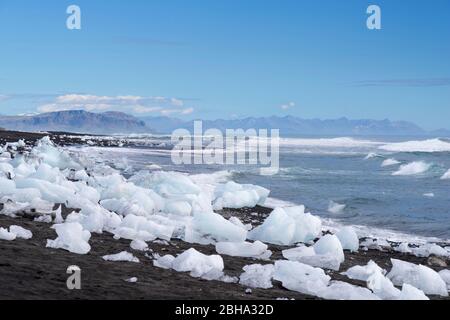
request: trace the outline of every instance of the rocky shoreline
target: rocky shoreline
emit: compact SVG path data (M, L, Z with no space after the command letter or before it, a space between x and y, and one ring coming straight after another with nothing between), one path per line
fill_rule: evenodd
M191 248L207 255L217 254L214 246L191 244L177 240L148 242L150 251L144 252L131 250L129 240L115 240L110 233L92 234L90 241L92 249L87 255L78 255L62 250L46 248L47 239L55 239L57 235L51 224L33 221L33 216L28 214L16 218L0 215L0 227L7 228L14 224L32 231L33 237L28 240L0 241L0 299L54 299L58 300L77 299L105 299L196 300L210 299L225 300L271 300L278 299L317 300L319 298L284 289L276 280L272 289L253 289L249 291L247 287L234 283L227 283L219 281L208 281L192 277L188 274L158 268L153 265L152 253L177 255ZM340 273L356 265L366 265L371 259L384 269L391 270L391 258L428 266L437 272L448 268L449 260L441 257L419 257L394 251L393 247L362 250L355 252L345 251L345 262L341 264L340 271L326 271L332 279L366 288L365 282L350 279ZM268 264L283 258L281 252L289 247L269 245L269 249L273 252L272 258L266 261L222 255L225 267L225 274L232 277L239 277L244 266L257 263ZM261 224L270 213L272 209L261 207L238 209L227 209L217 212L226 218L233 216L238 217L244 224L250 222L255 226ZM17 141L23 139L27 145L33 144L39 139L49 134L0 131L0 144ZM82 290L68 290L66 284L68 266L76 265L81 268ZM85 144L87 140L80 136L62 133L50 133L51 140L61 146ZM129 251L139 258L140 263L103 261L102 256L117 253L123 251ZM101 138L95 139L95 146L117 146L109 140ZM62 206L63 217L74 210ZM448 298L429 295L430 299L440 300ZM137 278L137 282L128 282L129 278Z

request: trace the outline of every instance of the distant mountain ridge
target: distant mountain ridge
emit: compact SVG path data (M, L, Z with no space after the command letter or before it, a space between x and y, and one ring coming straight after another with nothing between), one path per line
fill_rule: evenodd
M33 115L19 116L0 116L0 127L10 130L27 131L58 131L99 134L130 133L154 133L169 134L176 129L183 128L193 132L193 121L185 121L180 119L168 117L146 117L140 118L121 112L111 112L96 113L79 110L70 110ZM292 116L279 117L273 116L269 117L250 117L243 119L226 120L222 119L214 120L203 120L203 129L216 128L222 131L229 129L280 129L281 135L286 136L292 135L355 136L450 136L450 131L443 129L429 132L410 122L402 121L378 120L352 120L345 118L331 120L309 119L304 119Z
M432 132L428 132L413 123L404 121L376 120L364 119L366 120L352 120L345 118L331 120L309 119L303 119L292 116L279 117L273 116L271 117L251 117L243 119L229 120L203 120L203 130L214 128L224 131L227 129L272 129L280 129L281 135L328 135L332 136L337 135L341 136L345 135L356 136L426 136L436 134L443 136L450 136L450 131L443 129ZM154 118L142 118L149 128L153 128L155 132L164 133L169 133L178 128L183 128L193 132L193 125L194 121L184 121L177 119L165 117L156 117Z
M0 127L11 130L28 131L59 131L85 133L102 134L125 133L147 133L151 131L143 121L129 114L118 112L112 112L96 113L79 110L54 112L28 116L0 116Z

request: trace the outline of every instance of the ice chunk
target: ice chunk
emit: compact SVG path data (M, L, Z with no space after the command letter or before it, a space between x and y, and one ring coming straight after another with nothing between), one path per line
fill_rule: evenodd
M148 219L144 217L136 216L131 214L126 216L117 228L113 231L115 235L126 239L133 240L152 241L157 238L165 240L170 240L172 236L174 231L174 226L168 225L160 224L154 221Z
M300 246L282 251L282 254L286 259L294 261L300 261L301 263L301 258L306 257L317 255L313 247L309 247L304 245L300 245Z
M175 257L171 255L167 255L163 256L156 255L155 254L153 263L155 267L166 269L170 269L172 268L172 264L175 259Z
M446 284L437 272L423 265L417 265L407 262L395 259L391 259L393 267L387 276L396 286L401 286L405 283L424 291L425 294L448 296Z
M316 295L322 298L330 300L381 300L376 295L366 288L361 287L349 284L344 282L338 281L333 281L328 287L322 288L318 291Z
M83 181L87 181L89 180L89 176L86 172L85 170L79 170L74 173L74 179L76 180Z
M38 145L32 150L32 154L40 159L44 163L49 165L52 167L56 167L60 169L67 169L65 168L74 169L81 169L80 165L73 160L69 154L65 151L55 146L51 141L49 137L45 137L38 141Z
M415 175L423 173L427 171L431 168L432 165L428 163L421 161L416 161L411 163L400 166L399 170L393 173L392 175L396 176L400 176Z
M90 232L83 229L82 225L78 223L67 223L52 226L54 227L58 236L55 240L47 240L47 247L52 248L59 249L63 249L73 253L80 254L87 254L91 248L88 242L91 236Z
M230 256L252 258L267 259L271 256L272 252L268 250L268 246L263 243L259 241L255 241L254 243L246 242L220 242L216 244L216 249L217 253L226 255Z
M259 240L264 242L283 245L289 245L293 243L293 240L296 229L296 225L294 220L281 208L276 208L264 222L262 225L252 230L249 234L249 239L255 240Z
M9 229L11 233L15 234L17 238L29 240L27 239L31 239L33 235L32 232L22 227L14 225L11 225Z
M216 187L215 194L214 208L217 210L224 208L234 208L234 209L246 207L252 208L258 205L264 205L265 202L270 192L270 191L262 187L248 184L241 185L231 181L223 185L219 185Z
M341 257L331 254L317 254L314 247L309 247L302 245L295 248L290 249L282 251L283 256L287 259L293 261L297 261L311 266L324 268L338 271L340 267L341 261Z
M315 217L308 213L304 213L304 206L298 207L276 208L264 222L262 225L252 230L249 234L249 239L254 240L259 240L264 242L282 245L290 245L302 242L307 242L314 239L320 235L321 231L321 222L319 218Z
M8 163L0 162L0 176L1 178L1 173L3 173L3 176L6 178L13 178L15 177L14 168Z
M450 291L450 270L443 270L439 272L439 274L446 284L447 286L447 290Z
M384 276L384 270L379 269L374 270L367 280L367 285L370 290L376 295L380 298L386 300L392 300L397 299L400 294L400 290L397 289L389 279Z
M134 240L130 243L130 247L134 250L139 251L147 251L148 249L148 247L147 243L141 240Z
M445 249L438 245L436 244L428 243L424 245L423 245L418 248L414 248L411 250L413 254L419 257L428 257L431 255L439 256L444 257L450 257L450 253Z
M398 300L429 300L429 298L425 295L423 291L416 288L410 285L405 283L406 284L403 284L402 290L399 296L398 295Z
M13 233L4 228L1 228L0 226L0 240L12 241L16 239L16 234Z
M166 201L166 203L164 209L165 212L170 213L175 215L186 216L190 216L192 212L192 207L189 202L185 201Z
M336 233L336 235L340 241L342 246L344 250L349 250L353 252L357 252L359 248L359 239L353 227L345 227L340 230L340 231Z
M321 269L312 267L308 265L297 262L289 261L276 261L275 264L273 279L281 282L283 287L289 290L312 295L316 295L327 287L331 278Z
M190 272L191 276L204 278L210 280L222 278L224 265L222 257L218 255L214 255L208 256L203 254L192 248L173 258L172 256L155 259L154 264L156 266L162 266L165 268L170 268L180 272Z
M344 204L340 204L336 202L332 201L330 201L328 208L328 212L333 214L337 214L342 212L346 207L346 205Z
M372 275L377 272L378 272L384 275L386 271L379 267L374 261L370 260L368 264L365 266L356 266L352 267L345 272L341 273L351 279L363 281L368 281L371 275Z
M412 249L410 248L408 243L404 242L399 245L399 246L394 248L395 251L402 253L412 253Z
M340 262L344 262L345 258L342 246L337 236L328 234L319 239L319 241L313 246L316 253L316 254L321 255L326 255L336 257Z
M110 255L106 255L102 257L104 261L123 262L130 262L139 263L139 259L132 254L126 251L122 251L122 252L115 254Z
M342 247L338 238L333 235L326 235L319 240L313 247L300 247L283 251L283 256L309 265L315 267L319 267L339 271L340 265L345 259Z
M273 276L274 272L274 265L271 264L267 265L254 264L252 265L248 265L243 268L244 272L241 274L239 282L241 285L253 288L257 288L268 289L274 287L271 280Z
M234 242L242 242L246 240L247 236L247 231L235 225L229 221L225 219L220 215L213 212L198 212L194 214L193 224L194 228L202 234L211 237L217 241Z
M239 227L247 231L250 231L252 229L252 225L250 224L246 224L244 225L239 218L235 217L231 217L229 220L230 222Z
M1 177L0 178L0 197L4 196L5 195L9 195L14 193L16 189L16 185L14 181Z

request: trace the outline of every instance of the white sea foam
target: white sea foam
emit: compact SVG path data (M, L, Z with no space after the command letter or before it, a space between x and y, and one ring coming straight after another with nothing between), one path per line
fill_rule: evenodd
M432 164L427 163L422 161L414 161L416 162L411 162L411 163L400 166L399 170L393 173L392 175L396 176L400 176L415 175L423 173L427 171L431 168Z
M338 214L342 212L346 207L346 205L344 204L340 204L336 202L332 201L330 201L328 208L328 212L334 214Z
M443 180L445 180L450 179L450 169L440 178Z
M325 139L327 138L315 139L308 139L290 138L286 138L280 139L280 145L285 146L291 146L326 147L330 147L334 148L339 147L343 148L366 147L378 146L384 143L382 142L367 140L358 139L347 137L340 137L338 138L333 138Z
M439 152L450 152L450 142L447 142L440 139L428 139L430 140L414 141L410 141L395 143L386 144L379 147L379 149L392 152L422 152L426 153Z
M384 160L382 164L381 165L382 167L386 167L400 164L401 162L395 159L391 158Z

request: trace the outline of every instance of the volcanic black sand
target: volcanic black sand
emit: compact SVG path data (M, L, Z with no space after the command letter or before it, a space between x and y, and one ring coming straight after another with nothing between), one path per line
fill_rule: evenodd
M271 299L284 298L304 300L317 298L286 290L278 282L274 281L274 288L266 290L252 289L251 293L246 293L247 287L235 283L231 284L217 281L208 281L194 278L187 274L153 267L152 253L177 255L190 248L194 248L205 254L216 254L214 246L194 245L179 241L172 241L168 243L149 243L150 252L144 253L132 250L129 240L115 240L111 234L93 234L90 243L92 248L88 255L78 255L62 250L46 248L47 239L56 239L56 233L49 224L34 222L32 217L26 216L15 218L0 215L0 227L6 228L12 225L19 225L33 232L33 238L29 240L0 241L0 299L152 299L156 300L213 299L221 300L228 299ZM394 258L419 264L427 265L438 271L444 268L436 266L429 258L421 258L388 250L382 251L375 250L361 251L357 253L346 252L346 260L341 266L341 272L355 265L366 265L371 259L381 267L388 270L392 267L389 259ZM226 274L230 276L240 276L245 265L257 263L266 264L283 258L281 252L285 247L269 246L273 253L271 262L251 259L223 256ZM225 210L218 213L226 217L237 216L245 223L259 224L270 214L270 209L259 207L253 209ZM78 265L81 269L82 290L68 290L66 284L68 276L66 269L72 265ZM14 142L23 138L30 143L42 138L42 134L29 134L0 131L0 142ZM103 260L102 256L121 252L129 251L139 258L140 263L122 262L108 262ZM366 283L350 280L336 272L328 272L332 278L365 287ZM51 136L55 142L63 140L56 133ZM125 281L133 277L139 278L135 284ZM72 211L63 207L63 217ZM66 141L66 143L78 143L79 141ZM441 259L439 263L450 263ZM443 299L439 297L429 297L433 299Z

